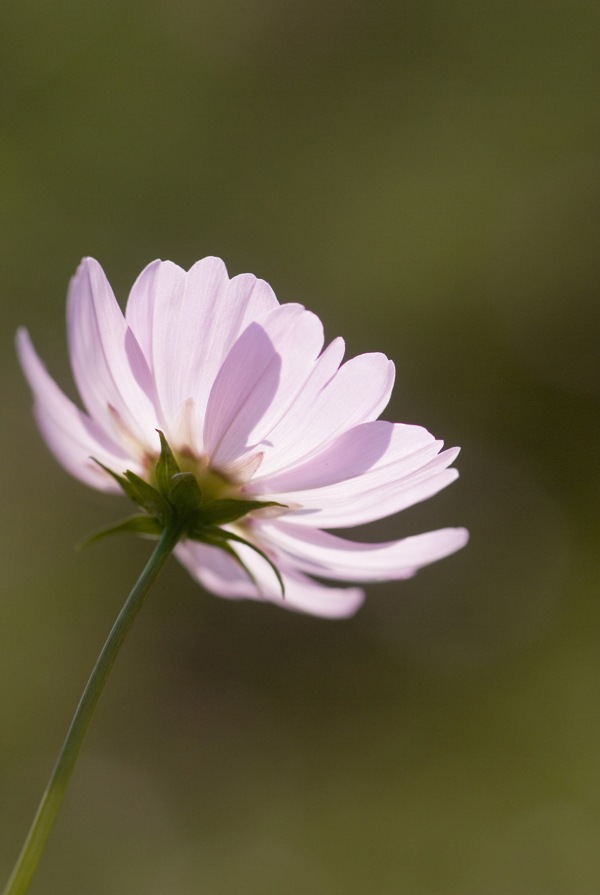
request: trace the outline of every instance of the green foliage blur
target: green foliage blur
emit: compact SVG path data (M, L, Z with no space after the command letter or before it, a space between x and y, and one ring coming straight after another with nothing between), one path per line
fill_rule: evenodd
M451 445L462 444L459 481L432 500L368 529L379 540L450 525L468 525L472 539L467 549L404 583L372 586L364 609L351 621L330 623L259 604L228 602L203 593L174 561L162 574L116 666L31 893L35 895L400 895L596 895L600 890L600 127L600 7L594 1L371 0L131 0L4 0L0 8L0 286L1 377L0 884L12 867L89 670L128 590L148 555L149 543L125 538L74 551L83 536L127 513L125 502L85 489L55 464L36 429L11 341L18 325L26 325L53 375L73 394L66 353L64 306L67 283L82 255L98 257L122 302L142 266L159 256L187 266L208 253L224 257L231 275L248 270L270 281L281 301L300 301L323 317L328 337L345 336L349 355L381 349L397 362L397 386L385 418L422 424Z

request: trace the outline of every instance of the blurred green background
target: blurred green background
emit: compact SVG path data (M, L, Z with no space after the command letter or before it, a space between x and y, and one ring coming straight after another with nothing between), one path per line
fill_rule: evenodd
M174 561L154 589L111 678L35 883L32 895L196 895L398 895L596 895L600 890L600 473L600 7L593 0L480 2L431 0L228 0L155 2L4 0L0 9L0 251L2 450L2 596L0 604L0 876L12 866L87 674L128 589L148 554L148 543L121 539L74 552L80 537L123 514L124 505L74 482L53 462L31 420L30 397L13 357L13 331L25 323L51 370L72 394L63 328L67 281L85 253L99 258L122 302L141 267L157 256L188 266L207 253L223 256L232 275L248 270L270 281L282 301L301 301L324 318L328 338L346 336L349 354L382 349L397 363L397 386L385 418L423 424L450 445L461 444L460 481L434 499L369 529L377 540L462 523L473 533L469 548L405 583L370 587L366 607L351 621L330 623L253 603L231 603L203 593Z

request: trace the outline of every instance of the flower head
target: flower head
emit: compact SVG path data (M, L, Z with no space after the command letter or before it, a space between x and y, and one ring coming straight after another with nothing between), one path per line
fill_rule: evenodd
M465 529L447 528L387 543L356 543L325 530L347 528L389 516L436 493L455 479L458 473L450 467L459 449L446 450L422 427L378 420L389 400L394 380L394 365L381 353L362 354L343 363L344 343L339 337L325 348L321 320L299 304L279 304L269 284L246 273L230 279L222 261L209 257L198 262L187 272L170 262L155 261L143 270L131 290L124 316L99 263L84 258L68 289L67 327L72 370L85 410L70 401L51 378L24 330L18 332L18 354L35 398L35 415L41 431L57 460L79 480L102 491L125 491L147 514L124 526L152 535L170 511L187 513L183 538L175 550L179 559L199 582L221 597L261 599L321 616L341 617L353 614L364 598L359 587L328 587L315 579L363 582L409 578L421 567L451 554L467 542Z

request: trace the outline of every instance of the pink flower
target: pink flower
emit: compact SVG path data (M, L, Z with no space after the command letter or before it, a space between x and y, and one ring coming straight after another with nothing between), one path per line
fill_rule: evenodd
M350 542L323 530L347 528L388 516L435 494L458 476L450 467L459 449L441 450L443 444L421 427L377 420L390 398L394 377L394 365L381 353L364 354L342 363L344 344L338 337L323 351L324 335L320 319L297 303L280 305L268 283L246 273L229 279L223 261L209 256L186 272L171 262L154 261L140 275L132 288L124 317L101 267L92 259L84 259L71 283L68 296L67 327L72 370L85 410L75 407L50 377L24 329L18 333L18 354L35 398L35 418L51 450L62 465L79 480L99 490L120 492L119 483L102 466L120 475L127 469L148 481L161 450L158 431L163 432L181 469L194 474L202 493L218 498L272 502L282 505L254 510L222 528L257 546L279 570L285 586L284 597L272 566L248 545L228 540L248 572L220 547L187 538L175 548L179 560L202 585L222 597L266 600L320 616L341 617L354 613L364 598L358 587L335 588L321 584L313 577L352 582L405 579L421 567L459 550L469 537L463 528L447 528L391 542L374 544Z

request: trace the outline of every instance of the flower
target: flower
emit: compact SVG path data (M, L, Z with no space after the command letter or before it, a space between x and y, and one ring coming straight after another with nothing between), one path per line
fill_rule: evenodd
M347 528L386 517L435 494L459 475L450 467L459 449L441 450L443 443L418 426L378 420L390 397L394 379L394 364L381 353L362 354L343 363L344 342L338 337L323 350L324 334L319 318L299 304L280 304L268 283L247 273L230 279L222 260L208 256L186 271L171 262L155 261L144 269L134 284L123 316L101 266L91 258L84 259L68 287L67 326L71 368L85 409L79 409L58 387L37 355L25 329L16 336L20 361L34 395L36 420L49 447L64 468L85 484L103 491L119 492L125 471L131 479L155 485L157 465L167 449L176 466L196 482L203 500L242 506L237 518L220 525L223 543L186 537L175 548L179 560L205 588L223 597L268 600L293 609L331 618L351 615L364 600L361 588L326 586L317 579L366 582L409 578L421 567L457 551L469 537L463 528L447 528L385 543L356 543L324 530Z

